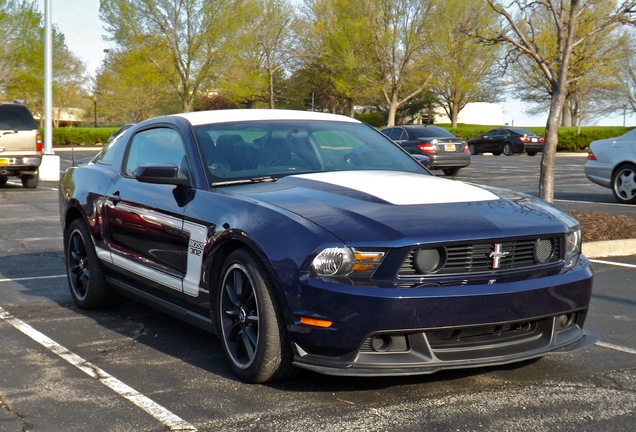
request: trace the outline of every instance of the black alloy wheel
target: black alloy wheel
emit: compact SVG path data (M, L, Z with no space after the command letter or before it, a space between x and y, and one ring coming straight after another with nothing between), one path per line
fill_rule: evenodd
M75 219L65 232L65 258L68 283L72 297L77 306L83 309L92 309L113 305L116 300L116 295L106 284L101 263L95 251L86 223L81 219Z
M288 377L293 370L291 349L284 324L280 318L272 284L263 265L252 253L245 249L237 249L230 254L224 263L218 301L218 309L219 327L225 353L234 372L244 381L252 383L262 383Z

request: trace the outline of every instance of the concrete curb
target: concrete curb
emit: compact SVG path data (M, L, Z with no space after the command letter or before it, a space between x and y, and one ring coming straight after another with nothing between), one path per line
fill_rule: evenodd
M592 242L587 242L583 243L582 248L583 253L589 258L597 258L621 256L625 256L636 255L636 239L623 239L621 240L598 241Z

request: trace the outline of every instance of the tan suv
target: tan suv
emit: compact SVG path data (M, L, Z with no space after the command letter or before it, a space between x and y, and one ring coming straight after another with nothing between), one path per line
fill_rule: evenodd
M23 186L27 188L36 188L39 181L39 167L42 159L43 145L42 136L32 115L26 106L16 103L0 103L0 185L4 185L7 181L9 176L16 176L20 178Z

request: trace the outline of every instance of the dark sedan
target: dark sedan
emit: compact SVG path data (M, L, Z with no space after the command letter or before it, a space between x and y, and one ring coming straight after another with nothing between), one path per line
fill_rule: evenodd
M498 155L503 154L507 156L511 156L515 153L520 153L527 152L528 156L533 156L543 151L544 143L544 137L531 131L518 128L497 128L489 131L485 134L475 138L469 139L468 144L469 150L471 155L476 155L482 153L490 152L494 155Z
M595 336L583 330L592 292L592 270L581 250L581 232L575 219L544 202L525 195L438 178L381 133L355 119L323 113L276 110L231 110L188 113L161 117L136 124L100 152L89 164L69 168L62 177L59 189L65 260L71 297L79 308L90 309L113 305L125 294L218 335L232 371L247 382L263 382L289 377L298 367L332 375L414 375L449 369L504 364L575 350L595 342Z
M386 128L381 131L411 154L423 154L430 158L431 169L441 169L446 175L453 176L457 174L461 168L468 166L470 163L470 156L466 141L455 136L446 130L440 127L428 125L402 125Z

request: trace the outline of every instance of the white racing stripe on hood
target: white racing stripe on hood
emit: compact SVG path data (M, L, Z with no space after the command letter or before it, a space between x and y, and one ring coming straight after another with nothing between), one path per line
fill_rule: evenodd
M339 171L335 172L306 174L296 175L295 177L336 185L352 189L371 195L395 205L408 205L454 203L467 202L490 201L499 199L496 195L486 190L458 181L406 172L390 171Z

